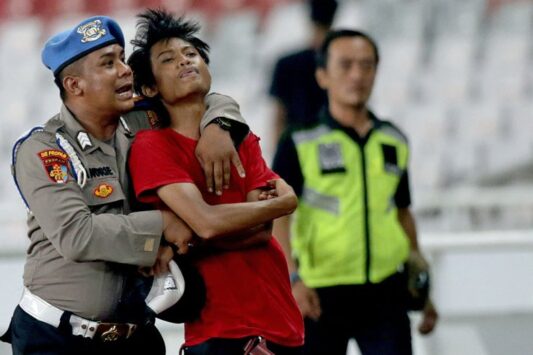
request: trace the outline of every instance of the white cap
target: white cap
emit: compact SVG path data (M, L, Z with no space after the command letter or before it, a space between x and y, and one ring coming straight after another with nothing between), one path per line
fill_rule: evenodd
M171 260L169 263L170 272L164 273L154 277L153 283L149 293L145 301L148 307L158 314L176 304L183 295L185 290L185 281L182 273L175 261Z

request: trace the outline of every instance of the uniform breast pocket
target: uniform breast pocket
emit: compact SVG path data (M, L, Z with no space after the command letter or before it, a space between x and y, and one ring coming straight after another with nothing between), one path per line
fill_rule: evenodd
M91 209L92 212L96 212L105 213L108 209L117 207L121 208L125 199L125 195L117 178L109 177L111 178L99 179L92 179L87 182L83 189L85 198L87 203Z

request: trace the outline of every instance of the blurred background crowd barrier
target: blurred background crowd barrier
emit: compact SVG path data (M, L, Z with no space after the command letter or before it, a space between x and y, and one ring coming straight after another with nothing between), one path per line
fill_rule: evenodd
M417 355L470 355L529 354L533 353L533 182L533 0L340 0L334 26L363 29L375 37L380 48L381 60L371 106L378 116L390 119L408 134L412 151L410 163L411 187L422 247L433 263L434 295L442 320L435 334L425 338L414 337L414 346ZM43 122L57 112L60 102L57 88L39 59L42 45L49 35L74 24L88 15L105 14L116 18L123 27L127 40L135 33L135 14L143 7L161 7L196 18L203 25L202 36L211 46L213 90L234 96L252 129L262 137L262 148L269 161L275 148L270 139L272 104L267 94L275 61L282 55L305 46L309 33L307 5L301 0L0 0L0 239L0 270L3 280L0 302L0 331L4 331L22 289L22 268L27 240L25 234L25 210L9 174L12 143L25 131ZM182 328L162 323L169 353L177 354ZM9 353L9 348L1 344L0 354Z

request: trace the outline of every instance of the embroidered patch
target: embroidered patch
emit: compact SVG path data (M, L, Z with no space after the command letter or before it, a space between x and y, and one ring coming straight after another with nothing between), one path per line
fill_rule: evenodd
M82 43L90 42L94 41L98 39L106 34L106 29L102 28L102 24L101 20L96 20L83 25L78 27L77 32L83 36L81 40Z
M59 150L47 150L37 153L42 162L50 180L56 183L63 183L67 182L68 178L68 160L69 158L67 154Z
M106 198L112 194L113 190L112 186L108 184L103 183L99 185L98 185L94 191L95 196L99 197L100 198Z

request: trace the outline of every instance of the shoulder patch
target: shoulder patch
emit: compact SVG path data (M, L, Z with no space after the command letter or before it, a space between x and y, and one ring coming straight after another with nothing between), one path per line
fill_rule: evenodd
M68 179L68 169L69 159L68 155L64 152L60 150L46 150L36 153L41 160L48 177L52 182L59 183L66 183Z

